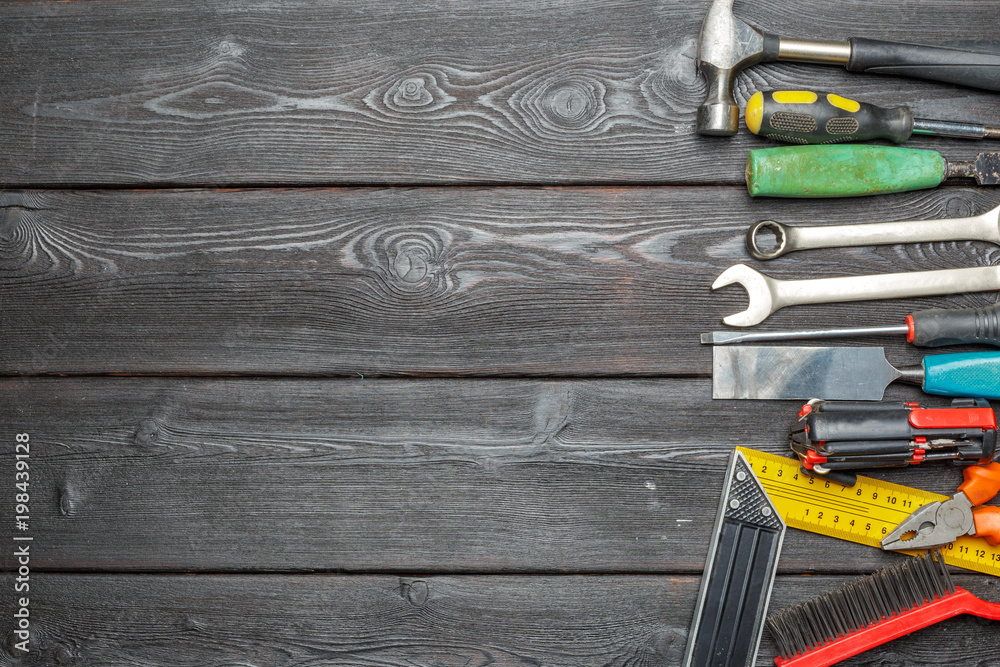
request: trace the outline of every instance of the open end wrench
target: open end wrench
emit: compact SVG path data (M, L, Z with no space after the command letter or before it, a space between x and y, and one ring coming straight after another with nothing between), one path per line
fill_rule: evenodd
M772 220L762 220L752 225L747 232L746 245L752 256L760 260L770 260L794 251L810 249L906 243L953 241L985 241L1000 245L1000 205L993 209L977 216L947 219L820 226L788 226ZM772 232L775 238L773 245L762 243L761 232Z
M722 319L726 325L741 327L753 326L762 322L773 313L782 308L793 305L918 297L1000 290L1000 266L973 267L969 268L801 280L780 280L769 277L740 263L725 270L712 285L712 290L738 283L745 288L749 297L749 306L746 310Z

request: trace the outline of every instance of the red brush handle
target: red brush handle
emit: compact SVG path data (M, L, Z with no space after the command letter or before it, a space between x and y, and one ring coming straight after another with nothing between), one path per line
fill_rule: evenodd
M788 659L778 656L775 660L777 667L828 667L848 658L907 634L949 618L966 613L993 620L1000 620L1000 604L984 601L961 587L956 587L955 592L847 635L815 649Z

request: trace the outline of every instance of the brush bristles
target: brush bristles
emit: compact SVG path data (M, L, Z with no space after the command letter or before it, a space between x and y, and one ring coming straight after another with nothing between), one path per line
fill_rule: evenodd
M839 588L770 616L766 623L783 657L790 658L923 604L953 593L955 589L943 559L937 550L918 558L910 558L900 564L886 568L866 577L849 582Z

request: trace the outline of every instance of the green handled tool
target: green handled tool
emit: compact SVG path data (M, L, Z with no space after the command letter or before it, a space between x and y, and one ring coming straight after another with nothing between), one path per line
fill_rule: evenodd
M790 146L750 150L746 165L746 181L750 196L764 196L810 198L861 196L933 188L947 178L957 177L974 178L979 185L1000 185L1000 152L981 153L974 161L949 161L936 151L884 146L840 144Z
M800 90L758 91L748 100L745 111L745 121L750 132L778 141L799 144L824 144L885 139L898 143L906 142L913 134L943 136L976 139L1000 139L1000 128L971 123L933 120L915 118L911 110L904 106L886 108L860 102L830 93Z
M931 309L915 312L907 316L904 324L883 326L816 330L751 332L735 331L719 331L701 334L701 344L722 345L753 342L850 337L877 335L905 335L909 343L924 347L936 347L959 344L982 344L1000 347L1000 303L988 307L960 309Z
M937 395L992 399L1000 399L1000 352L945 354L925 356L920 367L899 369L888 363L882 347L818 347L718 346L713 348L713 399L780 399L881 400L889 383L899 380L920 385L924 392Z

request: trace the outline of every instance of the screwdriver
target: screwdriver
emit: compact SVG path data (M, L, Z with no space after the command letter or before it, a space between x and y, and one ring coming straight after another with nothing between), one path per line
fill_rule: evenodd
M800 197L804 198L860 196L934 188L948 177L974 178L979 185L1000 185L1000 152L983 152L971 161L947 160L937 151L865 144L786 146L751 150L748 155L745 176L750 196Z
M912 313L905 318L905 324L877 327L795 331L750 332L738 331L720 331L701 334L701 344L720 345L749 342L847 337L872 335L905 334L908 342L921 347L936 347L958 344L982 344L1000 347L1000 303L981 308L953 309L930 309Z
M860 102L830 93L807 91L758 91L748 100L745 111L745 121L750 132L778 141L800 144L821 144L886 139L898 143L906 142L913 134L979 139L1000 139L1000 128L971 123L931 120L915 118L911 110L904 106L886 108Z

